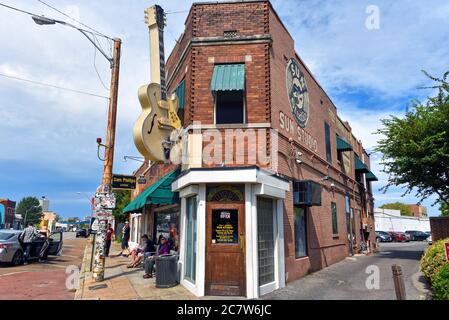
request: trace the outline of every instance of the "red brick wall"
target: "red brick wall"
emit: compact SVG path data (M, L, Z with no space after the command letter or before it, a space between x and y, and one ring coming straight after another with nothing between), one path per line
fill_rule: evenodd
M432 240L435 241L447 238L449 238L449 217L431 217L430 220L430 224L432 236Z

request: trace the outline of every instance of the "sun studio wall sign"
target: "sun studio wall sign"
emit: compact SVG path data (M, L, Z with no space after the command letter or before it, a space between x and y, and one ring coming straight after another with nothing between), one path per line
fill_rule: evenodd
M308 122L309 118L309 96L308 91L305 80L304 75L300 69L299 65L295 59L290 59L287 65L286 72L286 81L288 97L292 112L301 128L305 128Z
M304 75L299 66L298 62L294 59L290 59L287 64L286 71L286 85L288 98L291 110L294 120L281 111L279 115L280 128L286 131L289 135L293 135L297 140L308 148L315 152L318 152L318 140L304 129L308 123L310 115L309 94Z

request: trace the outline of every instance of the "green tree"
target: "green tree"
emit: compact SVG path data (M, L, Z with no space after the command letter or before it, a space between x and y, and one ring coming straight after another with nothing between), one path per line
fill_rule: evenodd
M82 220L78 217L70 217L72 218L68 218L67 221L70 223L74 223Z
M396 202L392 203L388 203L381 206L380 207L380 208L385 209L389 209L400 210L402 216L412 216L412 212L409 206L406 204L399 202Z
M32 197L30 196L31 197L26 197L21 200L18 204L16 209L16 213L22 215L24 225L28 224L30 222L37 224L39 223L43 215L41 206L40 205L39 201L36 197Z
M113 211L113 215L117 223L123 222L127 220L128 219L128 215L123 213L123 209L130 203L131 192L128 190L114 190L113 193L115 194L116 200L116 207Z
M56 221L58 222L63 221L63 217L58 214L56 214L55 222Z
M440 203L440 209L442 218L443 217L449 217L449 205L446 203Z
M438 94L434 97L429 97L425 105L415 100L411 109L407 111L404 118L392 116L382 120L383 127L376 132L384 136L375 149L383 154L381 163L385 166L383 171L389 174L388 183L381 189L385 192L392 186L400 186L405 187L404 195L414 192L421 201L434 194L438 195L437 203L449 205L449 84L447 80L449 72L445 73L442 79L432 77L424 71L427 76L434 81L435 85L429 88L438 89Z

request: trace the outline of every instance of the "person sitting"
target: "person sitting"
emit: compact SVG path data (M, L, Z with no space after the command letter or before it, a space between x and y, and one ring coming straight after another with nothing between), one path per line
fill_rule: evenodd
M131 263L126 267L131 268L137 267L145 256L149 256L150 254L155 252L155 248L154 243L151 239L149 239L148 235L144 234L141 238L142 242L142 246L136 249L131 252L131 259L132 259Z
M160 238L160 244L156 254L149 257L144 260L144 263L145 275L142 277L146 279L148 278L152 278L153 276L152 274L154 269L154 265L157 257L162 255L169 254L170 252L170 246L165 235Z

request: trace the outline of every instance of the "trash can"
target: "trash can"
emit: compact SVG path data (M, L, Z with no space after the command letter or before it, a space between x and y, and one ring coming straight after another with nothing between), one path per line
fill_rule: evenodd
M156 259L156 288L169 288L177 285L177 276L178 272L177 267L177 256L172 254L168 255L158 256Z

